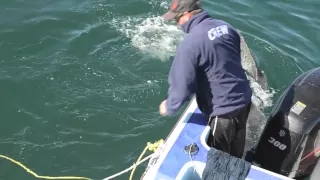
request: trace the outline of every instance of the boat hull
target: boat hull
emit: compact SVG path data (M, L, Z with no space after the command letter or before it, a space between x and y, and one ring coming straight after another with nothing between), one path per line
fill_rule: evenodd
M210 128L207 123L209 122L201 113L197 105L195 98L193 98L175 126L165 141L164 145L157 154L157 156L148 167L145 173L141 179L146 180L166 180L173 179L177 180L196 179L201 179L203 171L204 170L207 158L207 154L210 148L206 143L210 132ZM255 180L253 179L266 180L276 180L291 179L258 167L251 165L251 168L246 179ZM200 150L194 155L190 155L185 150L185 146L196 143Z

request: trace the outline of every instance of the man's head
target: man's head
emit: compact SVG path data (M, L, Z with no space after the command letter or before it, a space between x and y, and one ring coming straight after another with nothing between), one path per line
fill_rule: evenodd
M171 4L170 9L167 13L163 15L164 20L166 21L170 20L175 19L180 25L185 23L188 20L195 14L201 11L200 0L172 0Z

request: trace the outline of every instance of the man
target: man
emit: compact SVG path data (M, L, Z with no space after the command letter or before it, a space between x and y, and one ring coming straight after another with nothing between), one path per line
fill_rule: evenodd
M241 65L240 37L236 30L229 24L220 20L213 19L201 8L199 0L172 0L171 7L169 11L163 16L165 21L175 19L182 29L186 34L185 38L179 45L169 73L169 87L167 100L163 101L160 105L159 110L161 115L174 115L181 106L195 93L198 106L202 113L208 117L213 137L209 145L237 157L242 157L245 143L246 125L249 109L250 111L252 91L244 70Z

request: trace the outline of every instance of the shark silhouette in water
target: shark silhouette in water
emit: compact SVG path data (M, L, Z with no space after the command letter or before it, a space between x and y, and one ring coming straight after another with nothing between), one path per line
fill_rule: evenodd
M250 81L258 83L265 92L268 88L267 79L265 73L258 67L256 62L243 36L239 32L241 40L241 53L242 65L246 72L247 76ZM248 151L255 143L258 139L267 119L263 112L263 106L259 108L253 102L251 108L248 118L245 151ZM256 95L258 99L260 95ZM263 102L262 99L261 102Z
M241 42L241 51L242 65L246 72L250 79L256 82L261 86L263 90L267 90L268 86L267 85L267 79L264 72L258 67L252 54L245 41L244 37L239 33L240 34Z

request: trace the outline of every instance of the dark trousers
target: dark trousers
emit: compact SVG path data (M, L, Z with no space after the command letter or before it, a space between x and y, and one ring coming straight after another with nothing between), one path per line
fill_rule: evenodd
M210 117L209 122L210 127L211 127L208 145L224 152L228 153L233 156L240 158L242 157L245 145L247 119L250 111L251 101L248 105L241 109L226 115L222 115L217 117Z

